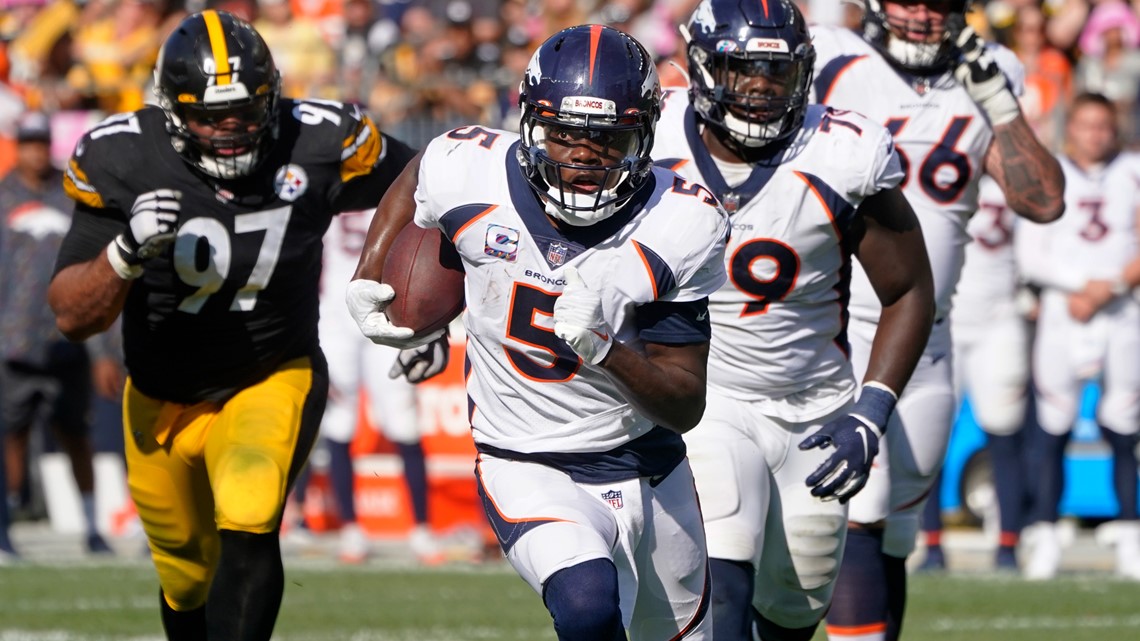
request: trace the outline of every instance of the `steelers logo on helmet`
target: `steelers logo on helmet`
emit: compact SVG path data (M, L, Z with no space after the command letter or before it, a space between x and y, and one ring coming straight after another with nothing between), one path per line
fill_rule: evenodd
M926 76L941 74L951 67L957 54L954 42L958 32L965 26L965 16L971 0L865 0L866 4L862 28L862 37L883 54L889 63L911 74Z
M167 127L174 147L187 163L213 178L233 179L248 175L256 170L276 136L276 112L280 95L280 78L267 45L251 25L224 11L207 10L187 17L178 25L160 50L155 70L155 93L167 119Z
M655 125L660 113L661 91L656 69L648 52L630 36L608 26L583 25L563 30L546 40L531 57L520 91L522 143L517 156L532 189L542 201L549 215L570 225L587 226L611 216L645 184L653 166L649 156Z
M702 0L681 30L687 44L691 99L696 113L705 124L719 131L730 144L750 148L759 148L790 136L802 123L806 110L815 54L803 15L790 0L774 0L762 3L733 0Z

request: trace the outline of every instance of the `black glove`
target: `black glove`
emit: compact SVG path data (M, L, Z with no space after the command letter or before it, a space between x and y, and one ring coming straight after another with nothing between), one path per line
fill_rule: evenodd
M389 372L389 377L395 379L402 375L406 377L408 381L414 384L427 380L441 373L449 363L450 351L448 335L446 331L442 335L430 342L417 347L401 350L395 362Z
M983 41L971 27L965 26L957 35L955 42L960 53L958 63L954 70L954 75L966 90L969 95L983 110L987 115L992 126L996 126L1013 121L1020 113L1018 102L1009 87L1007 79Z

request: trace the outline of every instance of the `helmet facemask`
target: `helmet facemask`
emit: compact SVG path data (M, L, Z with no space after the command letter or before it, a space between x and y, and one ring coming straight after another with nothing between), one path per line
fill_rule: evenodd
M263 160L270 145L277 135L277 110L281 90L280 77L266 43L251 25L226 12L207 10L184 19L167 38L160 49L154 72L154 92L166 117L172 145L187 163L209 176L230 180L252 174Z
M167 111L171 132L175 137L175 148L206 174L219 179L234 179L251 174L260 165L269 142L276 137L276 92L268 91L252 97L225 101L161 105ZM212 135L200 136L195 130L203 127L219 129ZM243 85L229 85L240 89L239 93L248 93Z
M520 159L529 180L542 200L549 215L573 226L588 226L611 216L633 196L651 170L652 164L648 156L652 143L653 121L644 113L626 116L567 113L526 105L522 121ZM582 148L590 150L589 156L597 161L585 164L556 160L552 155L567 156Z
M955 53L954 41L956 34L964 25L964 14L968 1L952 2L949 12L944 19L922 19L888 15L884 0L870 0L864 19L864 38L883 53L889 61L905 71L920 75L928 75L945 71L952 61Z
M738 145L748 148L760 148L790 135L802 124L814 63L814 49L809 45L800 44L795 52L779 53L758 53L735 51L711 51L696 44L689 44L689 53L691 84L694 108L705 122L721 130Z

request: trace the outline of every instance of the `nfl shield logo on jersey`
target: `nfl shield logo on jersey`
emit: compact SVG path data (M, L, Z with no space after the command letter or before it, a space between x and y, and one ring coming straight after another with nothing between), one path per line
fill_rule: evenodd
M732 214L738 210L740 205L740 196L732 192L725 194L722 200L722 205L727 213Z
M566 259L568 251L568 247L566 245L555 242L549 245L546 256L547 261L552 267L556 267L562 265Z
M619 490L613 490L602 493L602 499L611 505L615 509L620 509L623 507L622 492Z
M307 173L299 165L289 164L278 169L274 181L275 191L282 200L293 202L306 191L308 183Z

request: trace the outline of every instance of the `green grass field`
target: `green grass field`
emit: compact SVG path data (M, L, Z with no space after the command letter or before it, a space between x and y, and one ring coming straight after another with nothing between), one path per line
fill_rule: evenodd
M504 564L495 563L484 566L424 570L380 565L355 568L287 564L285 598L274 638L284 641L405 641L554 640L549 618L536 595ZM1049 583L1027 583L1015 578L965 574L940 577L912 576L910 605L904 638L925 641L1037 641L1059 639L1067 641L1110 641L1140 638L1140 584L1109 580L1100 575L1068 575ZM30 565L0 568L0 641L159 641L162 637L157 608L157 588L151 568L143 563L94 564L79 561L73 565Z

